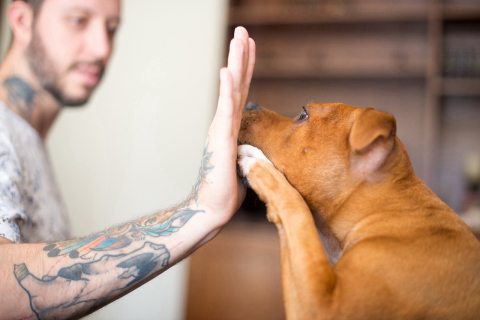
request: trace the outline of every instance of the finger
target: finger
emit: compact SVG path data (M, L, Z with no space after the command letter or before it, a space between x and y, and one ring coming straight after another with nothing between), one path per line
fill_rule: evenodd
M232 117L233 111L233 82L232 75L227 68L222 68L220 71L220 90L218 103L217 108L217 114L223 117Z
M238 39L233 38L230 43L230 50L228 58L228 68L232 74L233 82L233 90L237 92L239 91L242 84L241 82L243 77L243 63L244 47L242 42Z
M237 27L235 30L234 34L234 38L240 40L242 43L244 48L243 61L243 69L244 67L242 74L244 74L247 68L249 55L249 36L247 30L243 27Z
M249 91L253 74L255 63L256 50L256 46L254 40L250 38L249 39L249 46L248 63L245 74L244 79L243 90L243 94L241 104L241 108L239 108L238 112L242 114L244 108Z
M248 72L251 59L255 59L254 54L252 56L250 46L251 42L247 30L243 27L237 27L234 34L234 38L239 39L242 43L244 47L243 61L242 72L242 78L241 82L242 90L240 98L240 105L242 109L246 101L246 96L248 93L248 89L250 82Z
M248 90L250 86L251 81L253 74L255 64L256 56L256 45L253 39L249 38L249 44L248 49L249 47L248 62L247 69L245 77L245 88Z

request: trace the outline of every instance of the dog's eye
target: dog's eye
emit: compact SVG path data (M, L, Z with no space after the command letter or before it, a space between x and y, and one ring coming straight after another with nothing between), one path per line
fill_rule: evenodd
M299 121L303 120L307 118L308 118L308 114L305 110L304 112L302 112L298 118Z
M304 108L304 111L300 114L296 120L297 121L302 121L308 119L309 116L305 108L306 107L302 107Z

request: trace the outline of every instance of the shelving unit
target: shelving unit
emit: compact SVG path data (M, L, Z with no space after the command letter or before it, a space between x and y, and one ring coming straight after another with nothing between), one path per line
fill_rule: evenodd
M357 106L373 106L378 109L393 113L397 119L400 139L407 145L416 173L454 209L458 209L459 195L450 196L450 188L442 185L444 165L441 154L449 151L442 142L442 119L445 99L450 97L478 99L480 92L480 48L470 60L479 66L464 66L470 70L475 67L477 74L466 77L446 73L447 62L461 62L462 58L447 55L451 50L455 55L459 49L458 43L473 40L480 44L480 31L475 33L471 26L480 25L480 0L408 0L404 1L382 0L262 0L233 0L229 19L231 27L245 25L257 43L257 61L251 92L250 99L289 116L296 115L300 105L308 102L302 95L321 102L344 102ZM465 39L463 32L457 37L455 24L465 24L471 39ZM391 90L395 98L390 99L384 90ZM453 189L462 187L457 180ZM293 92L288 87L298 89L298 95ZM298 102L287 107L296 97ZM399 89L404 96L393 93ZM327 89L333 91L336 95L328 93ZM454 70L460 66L450 65ZM356 87L364 89L361 93Z
M458 213L462 213L462 201L465 185L463 169L465 158L472 153L480 153L480 131L476 122L480 121L480 0L431 0L430 6L433 13L430 19L432 53L432 70L428 79L431 89L427 93L427 99L431 104L432 113L433 129L429 134L429 138L426 142L432 144L426 156L424 165L429 168L428 173L428 181L438 195Z
M257 45L257 60L248 100L292 118L301 112L302 106L310 102L341 102L360 107L372 106L379 110L392 113L397 121L397 133L407 149L416 173L453 209L460 212L463 187L463 157L471 151L480 152L480 75L474 64L480 64L480 57L471 54L480 44L480 0L232 0L230 14L230 35L237 24L245 26ZM265 208L254 192L250 191L237 217L251 222L236 226L246 235L265 221ZM237 304L223 301L221 305L225 313L220 318L242 318L241 314L231 312ZM195 261L215 259L215 254L199 251L191 266L192 270L204 269ZM234 288L245 292L243 305L249 305L254 288ZM269 276L256 287L270 286L275 279L280 283L280 277ZM190 299L203 295L203 290L191 286ZM236 256L235 264L245 260L232 245L230 253ZM213 291L216 296L228 295L227 289L219 286ZM205 271L201 277L220 282L215 275ZM232 278L239 274L224 269L221 276ZM256 250L254 245L242 244L242 250ZM264 302L278 306L282 302L278 299ZM222 246L221 239L214 239L215 246ZM205 299L204 308L214 308ZM261 239L254 239L252 243L263 243ZM253 273L253 266L244 266Z

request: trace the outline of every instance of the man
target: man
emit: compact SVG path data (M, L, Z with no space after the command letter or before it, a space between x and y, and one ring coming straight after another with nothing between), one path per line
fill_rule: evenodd
M46 243L40 243L51 239L65 239L69 237L68 222L52 176L50 165L42 141L63 105L79 105L84 104L100 80L111 53L115 34L120 18L120 0L17 0L9 6L7 15L13 34L13 40L6 58L0 68L0 281L2 288L0 295L0 319L22 319L77 318L92 312L138 287L181 260L215 236L238 208L246 192L236 174L236 146L242 111L247 95L253 70L255 45L244 28L237 28L231 44L227 67L220 71L220 93L216 115L209 130L198 181L190 198L182 204L170 210L118 225L86 237Z

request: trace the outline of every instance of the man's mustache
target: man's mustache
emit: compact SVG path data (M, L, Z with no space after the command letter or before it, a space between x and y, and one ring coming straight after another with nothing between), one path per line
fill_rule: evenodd
M105 69L105 65L103 61L97 60L99 61L87 62L83 62L85 61L73 63L68 70L73 70L78 68L87 67L95 67L97 70L97 72L101 78L102 74L103 75Z

